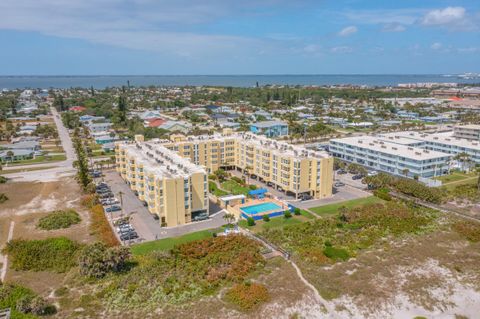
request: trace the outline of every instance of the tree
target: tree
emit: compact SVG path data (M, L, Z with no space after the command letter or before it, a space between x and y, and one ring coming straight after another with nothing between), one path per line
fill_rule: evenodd
M6 152L8 153L6 154L8 158L9 158L11 162L13 162L14 152L10 150Z
M122 87L122 92L119 97L118 101L119 121L122 123L126 123L126 119L127 119L126 115L127 111L127 104L125 87Z
M247 225L249 226L253 226L255 225L255 221L252 217L248 217L247 220Z
M225 213L225 216L224 214L223 219L228 223L226 224L231 224L235 221L235 217L234 214L230 213Z
M126 247L112 247L108 248L105 244L98 242L84 247L80 254L79 261L80 273L85 276L95 278L101 278L110 272L119 272L126 268L127 263L130 257L130 250Z
M406 168L402 170L402 174L406 177L408 177L409 172L410 172L408 168Z

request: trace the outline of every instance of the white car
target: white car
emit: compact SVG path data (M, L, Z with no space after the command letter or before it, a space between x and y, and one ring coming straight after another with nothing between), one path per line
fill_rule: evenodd
M376 171L371 171L367 173L367 176L374 176L378 174L378 172Z

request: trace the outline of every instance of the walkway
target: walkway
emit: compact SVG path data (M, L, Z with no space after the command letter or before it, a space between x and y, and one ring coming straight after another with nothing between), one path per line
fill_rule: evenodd
M0 282L4 282L6 275L8 267L8 257L9 256L0 254L0 262L2 263L2 267L0 275ZM9 230L7 241L8 242L10 242L11 241L13 237L13 233L15 222L11 220Z

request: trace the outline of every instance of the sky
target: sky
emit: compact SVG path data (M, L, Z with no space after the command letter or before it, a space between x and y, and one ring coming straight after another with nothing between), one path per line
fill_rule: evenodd
M0 0L0 75L147 75L246 74L442 74L472 72L480 72L480 0L269 0L11 0Z

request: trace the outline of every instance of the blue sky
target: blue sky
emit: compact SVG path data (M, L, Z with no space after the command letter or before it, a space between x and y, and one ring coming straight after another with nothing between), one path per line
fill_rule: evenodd
M480 72L480 0L447 0L294 0L197 0L0 0L0 75L125 74L340 74L447 73Z

